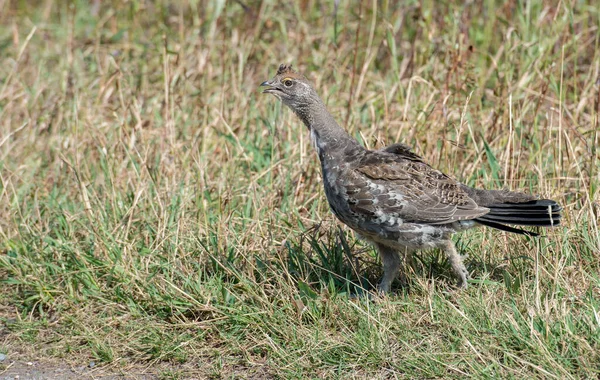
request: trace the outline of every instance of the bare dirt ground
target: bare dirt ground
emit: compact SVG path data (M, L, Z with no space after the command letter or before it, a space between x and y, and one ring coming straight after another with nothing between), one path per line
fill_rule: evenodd
M108 368L93 368L89 366L73 366L65 362L31 361L11 361L5 360L0 366L0 380L27 379L35 380L58 379L139 379L155 379L159 378L157 374L150 373L142 368L138 371L134 370L123 373L112 371Z
M269 366L258 366L251 368L243 366L230 366L226 365L218 372L208 370L202 362L180 364L158 363L151 365L128 365L124 367L113 365L95 366L92 361L87 365L69 363L64 360L49 361L51 360L30 361L24 360L20 357L12 361L8 357L0 363L0 380L46 380L55 379L59 380L90 379L115 380L120 379L137 380L172 379L184 379L188 380L226 378L257 379L266 379L277 377Z

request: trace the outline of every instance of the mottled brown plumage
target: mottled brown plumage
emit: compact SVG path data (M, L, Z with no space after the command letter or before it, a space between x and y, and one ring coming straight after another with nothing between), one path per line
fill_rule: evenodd
M460 286L466 287L468 273L450 238L454 233L481 224L512 232L529 234L533 233L510 227L505 224L544 226L559 225L561 208L556 202L549 200L536 200L533 196L516 192L474 189L460 183L428 165L408 147L402 144L395 144L380 150L367 150L343 130L329 113L309 81L290 66L281 65L274 78L261 84L266 88L263 92L272 94L293 110L308 128L321 163L325 193L332 212L344 223L375 245L380 254L384 268L384 275L379 288L386 293L401 267L403 260L415 250L426 248L440 248L445 251ZM401 272L403 283L405 278Z

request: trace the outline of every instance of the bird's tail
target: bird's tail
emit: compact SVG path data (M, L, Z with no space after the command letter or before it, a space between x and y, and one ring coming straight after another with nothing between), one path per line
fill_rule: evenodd
M528 231L508 226L505 224L524 226L552 227L560 225L562 208L556 201L544 199L542 200L531 200L524 202L515 203L511 202L492 204L484 206L490 209L489 213L475 219L476 222L491 227L510 232L535 236L539 234Z
M555 201L546 199L538 200L533 196L528 194L504 190L495 190L475 189L461 183L461 188L480 206L486 207L490 209L489 213L474 220L480 224L510 232L534 236L539 234L532 232L508 226L510 225L549 227L558 226L561 221L561 213L562 207Z

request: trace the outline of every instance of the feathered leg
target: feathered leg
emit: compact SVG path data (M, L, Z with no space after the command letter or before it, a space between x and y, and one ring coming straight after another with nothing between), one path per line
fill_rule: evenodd
M447 256L449 262L454 273L458 280L457 285L462 288L468 288L467 280L469 276L468 272L463 262L463 256L459 255L452 240L446 240L442 249L443 249Z
M403 262L407 261L407 257L411 253L406 251L402 253L398 252L398 250L379 243L374 243L380 255L383 267L384 274L382 280L378 286L378 290L383 293L389 293L393 281L398 275L403 286L407 286L407 281L406 274L403 267Z

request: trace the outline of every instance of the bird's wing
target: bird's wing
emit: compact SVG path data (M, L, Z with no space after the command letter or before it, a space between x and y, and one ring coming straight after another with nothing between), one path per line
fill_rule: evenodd
M383 148L378 151L381 152L385 152L394 154L410 160L417 161L422 161L422 157L413 152L411 147L405 144L399 143L395 143Z
M400 219L406 222L418 222L432 224L444 224L462 220L474 219L489 212L487 208L478 206L460 186L458 182L423 162L418 156L411 152L409 157L402 157L407 154L401 148L394 151L370 151L357 163L351 169L345 186L349 204L352 211L364 217L382 217L387 220L391 218Z

